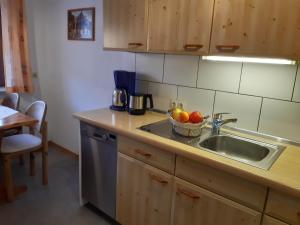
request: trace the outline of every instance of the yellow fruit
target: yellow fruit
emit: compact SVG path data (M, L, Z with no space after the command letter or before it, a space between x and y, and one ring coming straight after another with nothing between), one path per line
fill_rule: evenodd
M179 108L177 108L173 110L172 114L172 118L177 121L179 121L179 119L180 113L183 111Z

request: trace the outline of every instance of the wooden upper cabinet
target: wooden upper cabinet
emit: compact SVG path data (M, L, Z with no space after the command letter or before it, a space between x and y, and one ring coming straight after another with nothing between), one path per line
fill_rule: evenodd
M300 7L300 1L294 0L216 0L215 5L210 53L213 54L232 54L241 55L273 57L296 58L300 58L300 15L299 11Z
M209 45L212 21L214 0L149 0L149 23L148 50L156 52L174 52L178 53L183 52L188 52L198 54L207 54L209 49Z
M104 0L104 48L110 49L114 49L138 51L146 51L147 47L147 41L148 19L148 0Z
M191 184L179 179L175 179L175 191L174 200L173 225L243 225L260 225L261 219L261 213L255 211L232 201L227 199L201 188Z

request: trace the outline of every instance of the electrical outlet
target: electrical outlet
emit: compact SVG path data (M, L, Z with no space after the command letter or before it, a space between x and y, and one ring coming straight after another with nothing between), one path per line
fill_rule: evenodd
M178 103L179 102L175 99L172 99L171 102L171 109L176 108Z
M182 102L178 102L177 104L177 108L184 109L184 106Z
M179 108L183 109L183 103L180 101L176 99L177 100L172 100L171 103L171 109L175 108Z

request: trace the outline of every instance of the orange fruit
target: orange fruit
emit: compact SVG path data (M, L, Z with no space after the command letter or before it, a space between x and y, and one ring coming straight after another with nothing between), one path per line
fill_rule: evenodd
M179 122L184 123L188 122L189 120L189 113L185 111L181 111L183 112L180 112L179 117Z

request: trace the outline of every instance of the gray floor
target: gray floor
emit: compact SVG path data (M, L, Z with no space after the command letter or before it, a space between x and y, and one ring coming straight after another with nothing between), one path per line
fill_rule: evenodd
M28 191L17 198L15 202L11 203L0 202L0 224L3 225L85 225L108 225L113 224L106 220L100 215L85 207L80 207L78 197L78 165L77 161L51 148L49 152L49 186L43 186L41 182L41 161L38 155L36 162L36 171L37 173L35 177L30 177L28 173L28 160L27 158L25 167L19 166L16 161L13 166L13 175L15 184L26 184L28 187Z

